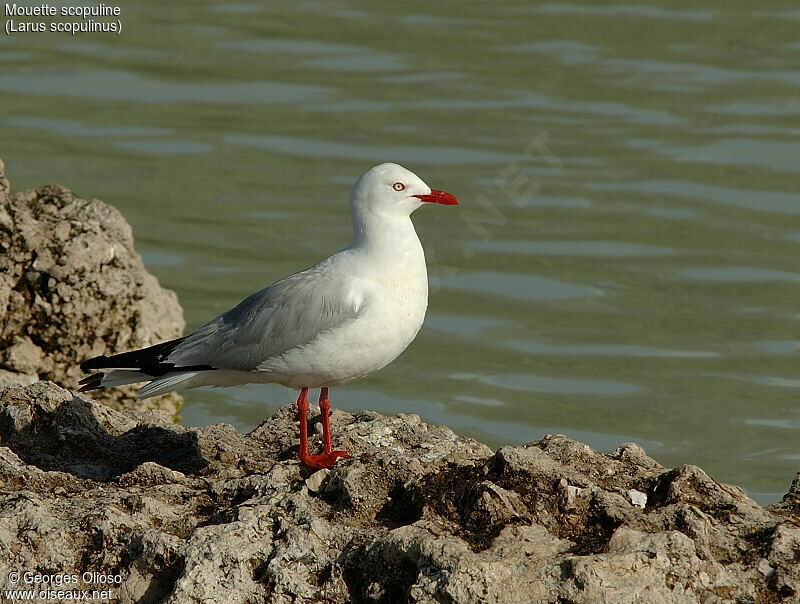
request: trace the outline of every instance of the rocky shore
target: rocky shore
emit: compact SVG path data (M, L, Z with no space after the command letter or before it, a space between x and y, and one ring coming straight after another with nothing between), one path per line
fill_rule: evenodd
M158 401L169 413L128 405L130 390L113 393L101 403L70 392L80 374L77 363L92 355L146 345L178 335L184 326L175 295L159 287L134 250L131 229L116 210L97 200L87 201L56 185L11 195L0 164L0 600L20 599L9 589L34 590L37 600L62 601L99 591L94 601L204 603L428 602L445 603L574 602L578 603L701 602L775 603L800 601L800 477L780 503L762 508L737 487L718 483L694 465L667 469L629 442L608 455L560 435L496 451L412 415L383 416L372 411L350 414L337 410L332 417L337 443L352 454L330 470L314 471L295 462L297 425L293 405L285 406L248 435L225 424L190 429L170 421L179 398ZM310 427L319 447L318 416Z
M561 435L492 452L484 445L409 415L387 417L368 411L352 415L337 410L332 418L338 442L354 455L331 469L313 472L295 461L297 428L293 406L286 406L248 435L226 424L186 429L153 412L116 411L50 383L0 389L0 578L12 572L99 574L121 577L113 596L123 602L736 602L797 602L800 585L800 482L776 505L762 508L736 487L719 484L695 466L665 469L632 443L606 455Z
M161 287L155 277L148 272L134 249L131 227L115 208L99 200L85 200L59 185L42 186L36 189L11 193L3 163L0 159L0 384L31 384L42 378L72 388L83 375L77 364L92 356L150 345L181 335L184 325L182 310L174 293ZM100 392L96 398L116 408L162 409L174 415L183 401L177 393L138 402L133 398L136 388L130 387Z

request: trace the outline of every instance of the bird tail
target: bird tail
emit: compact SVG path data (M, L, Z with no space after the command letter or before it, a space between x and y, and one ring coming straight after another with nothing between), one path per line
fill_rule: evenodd
M177 366L166 359L185 338L180 338L142 349L109 356L103 355L84 361L81 365L81 370L86 371L100 370L81 380L79 392L83 392L147 381L137 394L137 399L149 398L180 388L192 387L200 384L190 382L202 372L216 369L208 365Z

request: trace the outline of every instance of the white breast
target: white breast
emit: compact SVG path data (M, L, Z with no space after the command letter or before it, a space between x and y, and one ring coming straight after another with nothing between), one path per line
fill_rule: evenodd
M259 367L264 381L275 382L294 388L306 386L310 387L331 386L360 378L387 365L402 353L418 333L423 323L427 307L428 285L423 253L420 245L419 252L420 258L401 269L395 266L393 270L366 272L358 272L360 276L348 279L346 295L358 312L357 316L334 328L321 333L312 341L267 361Z

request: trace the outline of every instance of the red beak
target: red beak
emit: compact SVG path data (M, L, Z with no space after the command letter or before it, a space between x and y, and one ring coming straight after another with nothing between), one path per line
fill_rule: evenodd
M422 201L436 203L446 205L458 205L459 203L456 197L449 193L437 190L431 190L431 193L426 195L413 195Z

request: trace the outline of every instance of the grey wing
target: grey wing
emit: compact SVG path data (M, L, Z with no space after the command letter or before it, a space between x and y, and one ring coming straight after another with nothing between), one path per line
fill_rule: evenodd
M320 334L356 317L360 308L347 298L345 284L334 276L312 267L276 283L252 295L230 310L220 315L185 338L168 357L168 361L180 365L209 365L215 368L253 371L263 362L311 341Z

